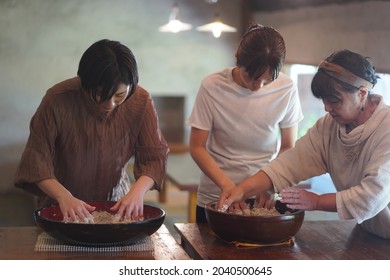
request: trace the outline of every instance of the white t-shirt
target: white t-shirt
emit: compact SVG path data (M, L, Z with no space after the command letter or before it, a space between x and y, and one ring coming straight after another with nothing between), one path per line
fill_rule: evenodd
M296 87L290 78L281 72L276 80L255 92L242 87L234 82L232 74L232 67L210 75L203 79L190 117L186 123L192 127L209 131L209 136L206 147L209 153L228 177L237 184L254 173L267 164L276 156L279 146L280 128L287 128L293 126L303 119L298 92ZM221 190L206 176L202 173L198 190L198 205L202 207L207 203L218 200Z

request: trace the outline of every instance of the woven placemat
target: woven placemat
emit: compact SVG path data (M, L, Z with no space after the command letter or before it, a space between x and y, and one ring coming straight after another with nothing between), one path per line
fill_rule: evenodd
M150 235L142 239L130 244L124 244L112 246L98 246L91 246L75 245L66 243L55 238L51 236L45 232L43 232L38 235L34 250L38 252L46 252L50 251L65 252L113 252L136 251L154 251L154 245Z
M264 247L283 246L293 246L295 243L295 237L292 237L287 240L281 242L269 243L255 243L247 242L233 241L229 241L225 240L213 232L212 233L213 235L218 238L224 242L228 244L233 245L237 247L245 247L250 248L250 247L254 248L259 247Z
M263 247L282 246L291 246L295 244L295 240L294 237L291 238L285 241L281 242L265 244L255 243L248 243L235 241L231 242L227 242L237 247Z

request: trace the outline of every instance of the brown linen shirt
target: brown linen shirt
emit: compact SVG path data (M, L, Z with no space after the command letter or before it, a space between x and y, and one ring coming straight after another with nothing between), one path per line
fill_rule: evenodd
M134 176L137 180L142 174L152 178L155 182L154 189L160 190L166 172L167 156L169 151L168 146L159 128L157 114L149 93L140 87L122 104L108 114L103 114L98 110L98 106L86 92L82 90L80 79L76 77L59 83L48 90L30 123L30 135L15 175L15 186L38 196L38 207L44 207L56 201L51 200L35 183L45 179L56 179L76 197L85 201L110 200L116 200L128 192L129 186L129 181L125 170L130 159L134 156Z

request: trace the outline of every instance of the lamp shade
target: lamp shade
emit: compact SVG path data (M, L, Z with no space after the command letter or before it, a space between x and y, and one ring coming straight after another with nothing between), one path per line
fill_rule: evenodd
M173 4L171 12L169 18L169 22L166 24L159 27L159 31L162 32L167 32L176 33L192 29L192 25L190 24L185 23L181 22L178 18L179 9L177 4Z
M200 26L196 28L198 31L205 32L212 32L214 37L217 38L219 38L222 32L237 32L237 29L234 27L227 25L223 23L219 20L215 20L214 22Z
M189 30L193 27L192 26L191 24L184 23L177 19L175 19L168 22L168 23L159 27L159 31L162 32L166 32L177 33L183 31Z

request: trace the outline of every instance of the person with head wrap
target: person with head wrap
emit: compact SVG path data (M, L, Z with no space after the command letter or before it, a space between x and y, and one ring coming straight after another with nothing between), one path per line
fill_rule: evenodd
M341 50L330 55L325 61L321 62L311 84L313 95L323 101L327 114L318 120L313 127L308 130L307 134L300 138L293 149L288 150L254 175L248 178L235 189L224 192L220 197L219 206L229 207L232 203L254 194L270 192L277 192L286 205L293 209L330 211L336 212L341 220L353 219L367 231L384 238L390 238L390 108L384 102L382 97L371 92L378 78L372 63L368 58L349 50ZM296 185L302 181L328 172L336 189L336 193L316 194Z

